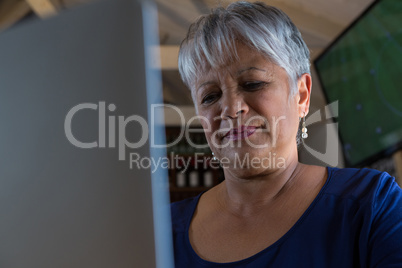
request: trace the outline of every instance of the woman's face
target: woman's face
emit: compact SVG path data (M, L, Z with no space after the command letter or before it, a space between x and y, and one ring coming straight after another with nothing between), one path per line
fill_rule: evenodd
M192 88L196 106L210 147L223 166L228 167L231 172L237 172L237 175L256 175L262 172L279 168L286 168L289 161L297 160L296 136L300 119L308 109L311 81L310 76L306 74L298 81L298 93L291 96L287 74L285 70L269 61L259 53L240 43L237 47L238 61L228 64L217 69L211 69L205 73L200 74Z

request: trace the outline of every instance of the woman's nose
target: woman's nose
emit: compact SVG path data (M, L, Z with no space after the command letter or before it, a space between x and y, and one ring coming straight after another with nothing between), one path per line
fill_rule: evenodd
M222 120L227 119L234 119L248 112L248 106L241 95L231 94L227 94L227 95L223 97L221 114L221 118Z

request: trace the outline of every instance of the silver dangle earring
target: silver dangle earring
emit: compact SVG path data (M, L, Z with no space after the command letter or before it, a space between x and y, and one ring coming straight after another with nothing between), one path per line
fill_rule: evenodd
M302 138L305 139L308 137L306 124L305 121L305 112L304 114L302 126Z
M211 159L216 160L217 160L217 159L214 154L212 151L212 154L213 158Z

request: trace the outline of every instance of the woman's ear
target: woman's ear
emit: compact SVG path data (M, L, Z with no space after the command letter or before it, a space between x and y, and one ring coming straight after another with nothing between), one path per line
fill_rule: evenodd
M308 114L309 110L312 82L311 75L307 73L304 73L298 80L297 87L298 85L298 89L299 99L298 103L299 117L303 117Z

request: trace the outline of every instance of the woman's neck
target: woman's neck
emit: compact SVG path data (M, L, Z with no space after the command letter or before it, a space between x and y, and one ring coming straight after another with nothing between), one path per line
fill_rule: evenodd
M229 172L225 172L225 181L220 185L219 192L219 205L224 207L226 211L228 210L240 216L248 216L257 213L268 206L276 204L280 200L293 192L301 177L300 175L305 167L305 165L299 163L297 157L292 161L288 161L288 166L284 169L280 168L273 170L269 170L256 176L245 178L240 178L235 176Z

